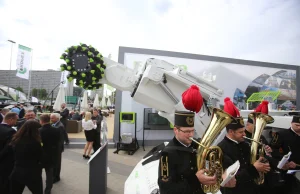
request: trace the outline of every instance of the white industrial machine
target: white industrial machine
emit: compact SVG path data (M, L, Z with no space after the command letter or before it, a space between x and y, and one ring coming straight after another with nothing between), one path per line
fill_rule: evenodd
M199 86L202 95L205 101L201 111L195 117L195 123L196 137L202 137L210 122L211 117L207 106L219 107L219 103L224 103L219 100L223 99L223 91L208 81L165 61L152 58L147 60L143 67L139 71L129 68L110 59L98 54L99 52L90 46L82 45L81 46L71 47L61 57L68 63L61 68L70 72L69 79L77 79L77 84L81 86L86 86L86 89L92 89L92 84L84 83L86 79L92 79L91 83L96 84L96 83L107 84L119 90L131 92L131 97L137 102L158 110L160 115L166 118L172 123L174 123L174 114L175 110L186 111L182 103L181 98L182 93L193 84ZM158 172L158 154L168 142L166 142L151 150L143 160L139 162L130 175L125 183L124 194L150 194L159 193L157 184ZM292 118L293 117L280 115L281 116L274 116L275 120L271 127L282 128L288 128ZM93 65L101 69L101 79L97 79L93 76L97 70ZM215 140L214 145L224 138L226 130L223 130L221 135ZM242 116L246 119L251 111L241 111ZM278 111L270 111L270 116L278 115ZM97 60L97 56L99 61L95 64L92 63ZM81 74L82 79L78 81L80 77ZM92 75L88 76L91 71ZM84 47L88 49L81 49Z

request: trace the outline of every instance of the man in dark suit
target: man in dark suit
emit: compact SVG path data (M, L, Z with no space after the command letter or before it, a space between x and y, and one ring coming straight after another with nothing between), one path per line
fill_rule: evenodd
M62 153L64 150L64 134L65 130L64 126L60 121L60 114L58 113L52 113L50 116L51 125L59 130L60 134L60 138L58 151L57 156L56 164L54 168L54 174L53 183L60 181L61 162Z
M36 119L36 115L33 110L29 110L27 111L26 112L24 118L18 121L17 124L17 130L19 130L26 121L32 119L37 120L35 121L40 122Z
M0 193L9 193L9 176L12 171L14 164L14 157L13 152L11 146L9 146L9 144L13 136L16 132L11 126L15 126L17 121L18 117L17 113L11 112L10 112L5 115L3 122L0 125Z
M42 164L44 169L45 167L46 177L46 183L45 194L50 194L53 184L53 170L55 166L57 159L58 154L56 153L59 153L59 148L61 140L60 139L60 132L58 128L55 128L50 125L50 115L48 114L42 114L40 117L40 124L43 126L39 129L43 145L43 157Z
M20 106L19 119L22 119L25 115L25 110L23 105L21 104Z
M1 124L3 120L5 115L9 112L9 109L3 108L0 113L0 122Z
M97 109L94 109L93 112L92 120L96 122L97 126L96 131L96 135L95 140L93 144L93 149L95 153L100 147L101 145L100 135L101 137L101 123L103 119L103 117L99 115L99 111L98 113Z
M60 113L61 118L60 119L61 122L64 126L65 131L64 132L64 140L66 143L67 146L69 144L69 140L68 135L66 131L67 125L67 121L69 116L69 112L68 108L67 108L65 103L62 103L61 105L61 109L62 111Z

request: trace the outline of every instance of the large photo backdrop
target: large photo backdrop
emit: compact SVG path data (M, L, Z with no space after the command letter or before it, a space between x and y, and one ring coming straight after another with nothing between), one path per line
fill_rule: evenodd
M241 109L246 109L246 103L253 93L262 93L271 92L272 98L275 104L274 108L279 109L291 110L296 108L296 70L290 70L275 68L254 66L239 64L234 64L222 62L218 62L199 60L182 58L161 56L127 53L125 56L124 64L131 68L136 68L140 67L150 58L155 58L167 61L175 65L180 66L198 76L210 80L218 87L224 91L222 102L225 97L229 97L234 100L234 103ZM251 102L249 109L256 107L255 103Z
M261 100L266 99L272 102L273 109L284 110L296 110L297 102L297 72L300 68L297 66L241 60L207 56L154 50L129 48L121 46L120 51L119 62L131 68L139 69L150 58L155 58L160 59L181 67L198 76L204 78L213 82L216 86L224 91L224 95L220 102L222 105L224 97L230 97L239 109L254 109ZM137 120L137 137L140 141L142 137L143 119L143 112L146 107L132 100L129 92L120 92L118 96L120 100L119 111L128 112L137 112L139 118ZM151 140L168 139L173 135L172 131L147 131L148 134L145 134L145 139ZM130 132L132 127L121 124L121 132ZM115 129L117 123L115 123Z

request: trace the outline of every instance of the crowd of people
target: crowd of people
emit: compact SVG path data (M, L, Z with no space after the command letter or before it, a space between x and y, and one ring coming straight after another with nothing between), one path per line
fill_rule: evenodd
M67 120L76 120L81 121L85 136L87 141L83 151L83 159L91 159L92 150L96 151L101 147L100 134L103 117L100 110L94 109L84 112L70 112L63 103L60 111L49 114L43 114L37 119L34 110L25 110L23 118L18 118L23 115L21 106L19 112L16 106L10 110L2 108L0 116L1 121L0 128L0 193L21 194L26 186L34 194L50 194L54 183L60 181L61 159L65 144L69 144L69 139L66 130ZM224 112L234 118L226 127L226 134L223 140L217 144L222 151L221 166L223 170L222 179L228 176L225 170L239 160L240 165L239 169L233 178L220 188L222 194L296 194L300 193L300 181L296 178L295 173L300 170L300 116L294 115L289 129L270 133L270 142L262 134L258 140L251 140L256 129L254 116L249 116L246 124L234 104L227 97L224 107ZM199 145L193 141L195 129L194 124L195 111L176 111L174 117L174 137L159 155L158 183L161 194L189 194L204 193L203 189L213 185L219 185L219 174L207 175L207 169L198 169L198 160L197 149ZM263 114L268 115L267 104L263 103L254 111ZM289 152L293 153L289 159L282 167L278 168L279 161ZM46 177L46 185L43 191L42 169L45 169ZM259 143L254 156L252 148L253 142ZM200 160L206 159L201 156Z
M45 193L51 193L52 185L60 180L61 156L64 149L64 126L60 121L60 117L59 113L43 114L40 116L39 120L35 118L35 113L31 110L25 112L24 120L19 121L18 116L16 112L7 112L4 116L3 120L0 126L0 189L1 193L11 193L15 194L22 193L26 185L30 191L35 194L43 194L42 174L42 170L44 167L46 174L46 182Z
M60 180L61 162L62 154L64 150L64 146L70 143L66 130L67 120L74 118L74 114L68 110L65 103L62 103L61 110L51 113L42 113L37 120L35 110L25 110L23 106L15 106L10 110L5 108L1 110L0 119L1 119L0 130L0 194L21 194L26 186L34 194L50 194L54 183L59 182ZM100 136L102 117L96 108L92 112L88 111L81 114L79 120L83 119L82 124L86 137L87 143L84 150L84 158L90 158L92 148L95 152L100 146ZM42 173L42 169L45 169L46 179L46 184L43 191Z

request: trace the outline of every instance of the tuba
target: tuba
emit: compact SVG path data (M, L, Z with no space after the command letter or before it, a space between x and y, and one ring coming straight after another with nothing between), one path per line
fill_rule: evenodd
M263 131L266 125L274 122L274 118L266 114L258 112L253 112L248 115L253 121L254 128L254 132L252 134L252 140L253 140L251 144L251 156L250 160L251 164L254 164L256 162L257 158L257 156L261 156L263 157L265 153L264 154L264 149L263 144L259 150L257 146L262 145L259 142ZM255 181L256 184L260 185L264 183L264 173L260 172L259 171L259 176Z
M212 113L212 117L211 121L202 138L200 142L198 142L191 138L194 141L199 144L197 151L197 164L198 170L205 169L208 176L214 176L216 173L217 179L217 183L214 185L202 185L204 193L217 193L220 189L220 185L222 182L223 167L222 166L222 158L223 156L221 148L217 146L211 146L211 145L225 127L233 121L236 120L229 114L220 109L213 108ZM207 166L206 164L207 161Z

